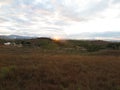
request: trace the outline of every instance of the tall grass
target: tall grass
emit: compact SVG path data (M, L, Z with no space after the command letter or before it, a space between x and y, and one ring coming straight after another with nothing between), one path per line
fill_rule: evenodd
M56 54L52 52L53 54L50 53L50 51L48 52L41 53L41 50L37 49L32 50L23 48L17 49L19 48L7 49L2 48L3 52L4 53L0 52L0 90L120 90L120 57L119 55L115 56L114 54L108 55L84 55L76 54L78 55L72 54ZM7 51L10 50L12 51ZM24 51L26 52L21 52Z

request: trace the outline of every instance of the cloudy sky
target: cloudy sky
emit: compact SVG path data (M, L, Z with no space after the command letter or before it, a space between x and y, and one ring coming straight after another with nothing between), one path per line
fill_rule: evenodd
M0 0L0 35L6 35L13 34L20 35L39 36L51 36L49 37L59 36L63 37L69 35L73 35L85 32L91 32L89 33L96 32L104 32L109 31L116 32L120 32L120 0Z

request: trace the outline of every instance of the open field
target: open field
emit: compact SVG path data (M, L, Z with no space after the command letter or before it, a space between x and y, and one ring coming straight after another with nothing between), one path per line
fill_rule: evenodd
M91 54L93 55L88 54L84 54L78 53L80 54L72 53L62 53L64 52L59 53L54 51L47 51L37 48L31 49L33 48L28 48L20 47L22 48L8 47L1 47L0 50L0 90L120 90L120 51L114 52L116 51L112 51L110 53L102 54L104 52L102 51L97 54ZM111 56L110 54L112 52Z

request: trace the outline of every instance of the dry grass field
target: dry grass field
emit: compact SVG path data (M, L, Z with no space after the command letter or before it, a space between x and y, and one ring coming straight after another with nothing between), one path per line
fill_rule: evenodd
M52 52L44 52L36 48L37 49L15 48L5 47L1 47L0 50L0 90L120 90L120 54L116 55L112 54L106 55L91 55L71 54L64 54Z

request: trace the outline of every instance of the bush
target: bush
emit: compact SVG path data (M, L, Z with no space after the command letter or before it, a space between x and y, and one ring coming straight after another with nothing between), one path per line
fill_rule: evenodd
M103 49L103 47L99 45L89 45L84 48L88 49L86 50L90 52L98 51L102 49Z
M12 70L13 72L15 68L14 66L9 66L7 67L2 67L0 70L0 78L6 78L10 72L11 74Z
M111 43L107 45L107 48L114 49L115 50L120 49L120 43Z
M20 43L24 46L31 46L31 42L27 41L23 41Z

